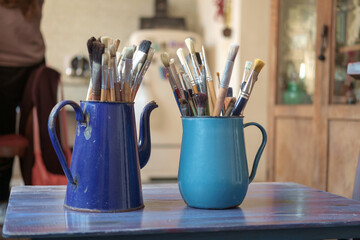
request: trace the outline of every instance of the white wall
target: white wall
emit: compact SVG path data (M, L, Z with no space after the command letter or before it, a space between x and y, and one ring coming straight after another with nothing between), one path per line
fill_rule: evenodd
M209 53L210 63L213 74L223 71L228 50L230 43L236 43L240 44L239 52L236 60L230 85L234 90L234 94L236 97L242 77L243 69L246 60L252 61L256 58L262 59L265 63L269 63L269 44L270 12L270 0L232 0L232 36L228 39L221 34L224 27L222 21L214 21L215 17L216 7L212 1L202 0L198 0L199 12L198 19L203 36L206 49ZM260 123L266 130L267 124L267 106L269 70L266 64L261 73L253 91L244 113L244 122L249 122L254 121ZM250 170L252 165L252 160L255 155L261 140L261 135L257 129L250 127L245 132L246 140L247 154ZM264 153L261 159L255 181L266 181L266 153Z
M267 114L269 78L269 45L270 23L270 14L271 0L247 0L242 2L241 11L241 38L240 42L241 48L240 62L242 71L246 60L250 60L252 61L256 58L262 59L266 64L259 75L259 79L253 91L244 113L246 123L252 121L260 123L266 130L267 126ZM246 130L246 141L248 153L248 160L253 159L261 140L259 131L252 127L253 129ZM262 157L259 166L256 178L257 181L266 181L266 148Z
M69 57L79 53L87 55L86 41L92 36L98 37L106 35L118 38L122 41L120 45L121 49L125 44L126 40L130 37L131 33L139 28L140 24L140 17L150 17L154 16L154 1L144 0L133 0L129 1L121 0L75 0L50 0L44 2L42 25L41 25L47 48L46 57L48 64L57 69L65 78L65 67ZM198 31L196 19L197 5L191 0L182 0L181 2L174 0L168 0L169 5L168 14L174 17L185 17L189 30Z

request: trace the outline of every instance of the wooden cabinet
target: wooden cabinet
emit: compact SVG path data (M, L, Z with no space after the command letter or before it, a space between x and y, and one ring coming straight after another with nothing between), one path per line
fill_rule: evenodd
M270 54L269 115L268 136L269 134L267 177L269 181L291 181L329 191L347 197L351 197L356 168L360 149L360 82L346 75L347 64L351 62L360 61L360 2L353 0L272 0L272 6Z

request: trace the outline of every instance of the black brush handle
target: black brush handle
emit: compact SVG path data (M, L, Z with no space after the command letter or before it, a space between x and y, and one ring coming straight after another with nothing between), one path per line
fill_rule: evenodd
M240 97L242 98L239 98L235 104L235 106L232 112L232 116L239 116L245 107L246 103L247 103L248 99L244 97Z

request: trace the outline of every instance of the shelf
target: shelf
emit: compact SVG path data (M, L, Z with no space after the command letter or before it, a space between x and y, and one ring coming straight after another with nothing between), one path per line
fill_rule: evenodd
M344 53L355 51L360 51L360 44L358 44L354 45L341 47L337 50L339 51L337 52Z

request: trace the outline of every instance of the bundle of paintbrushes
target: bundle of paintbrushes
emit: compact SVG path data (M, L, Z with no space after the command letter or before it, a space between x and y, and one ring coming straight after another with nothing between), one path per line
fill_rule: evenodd
M189 51L189 60L188 62L184 51L181 47L177 51L177 55L180 61L182 68L177 69L175 65L175 60L170 58L168 53L164 52L160 55L163 64L166 69L168 78L177 104L182 116L240 116L243 112L259 74L265 63L259 59L255 59L253 69L251 70L252 63L248 61L246 63L239 94L238 98L232 97L232 92L229 87L232 72L239 45L233 43L230 47L224 71L221 78L219 73L217 73L218 80L218 87L216 91L209 67L207 63L204 46L201 52L196 52L194 43L192 39L188 38L184 41Z
M124 47L122 52L117 51L121 40L105 36L98 39L92 37L88 40L87 45L89 53L91 76L88 93L86 100L121 102L133 102L134 100L143 78L150 64L155 51L151 46L151 42L143 39L138 48L134 45L129 47Z

